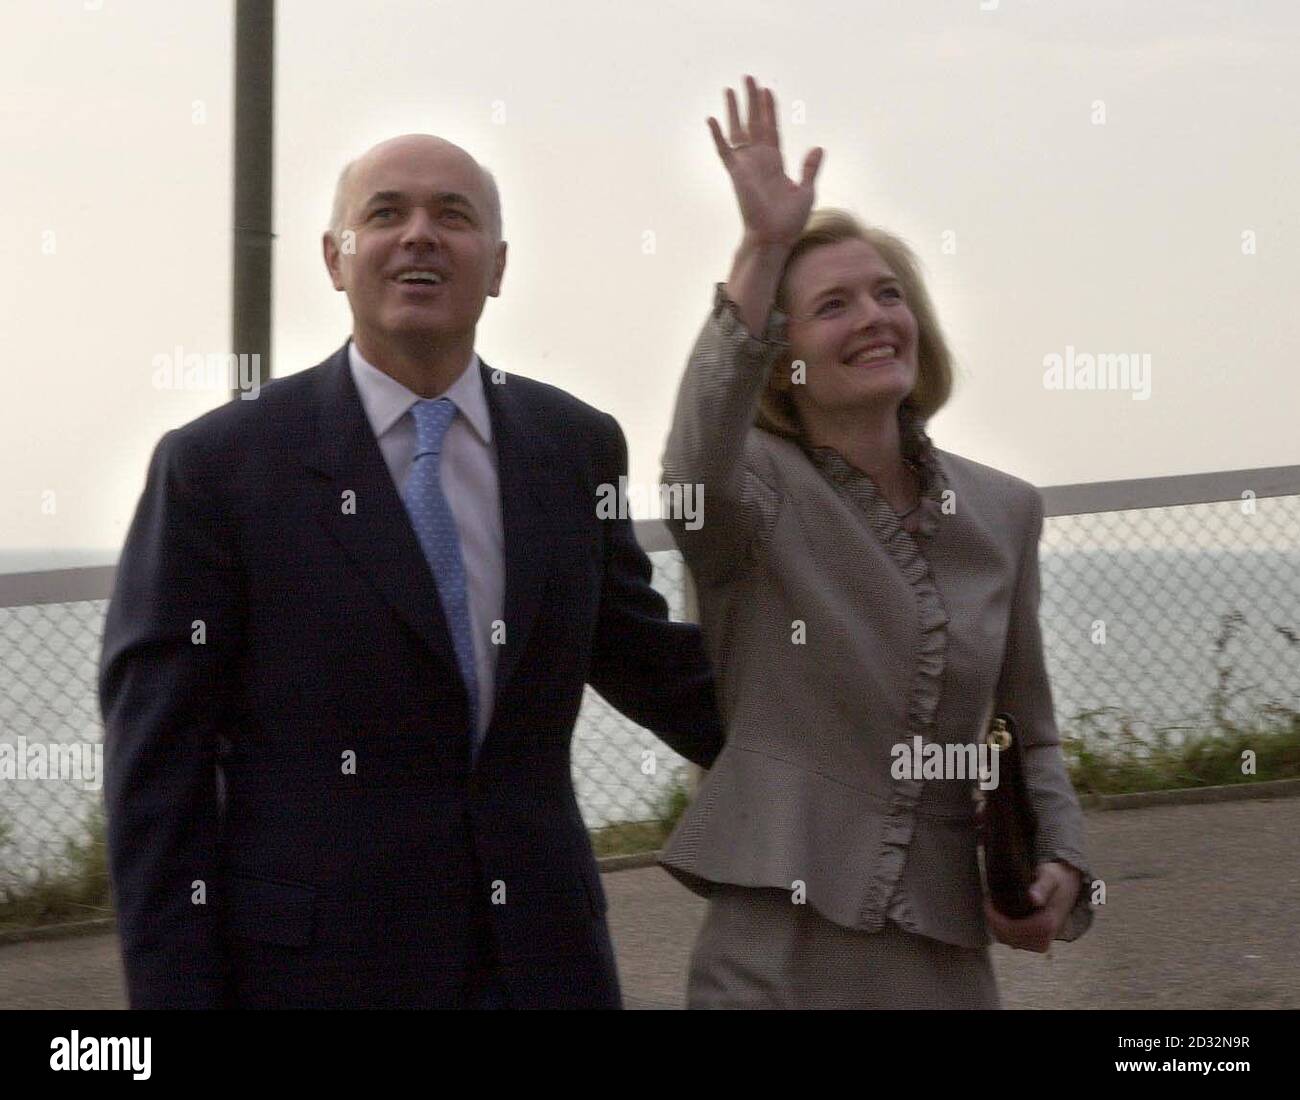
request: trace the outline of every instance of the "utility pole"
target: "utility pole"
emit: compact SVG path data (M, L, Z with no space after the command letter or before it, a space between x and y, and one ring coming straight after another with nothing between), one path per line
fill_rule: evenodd
M236 0L233 153L232 352L236 355L247 354L254 365L253 373L259 387L271 378L272 233L273 191L274 55L275 0ZM231 396L236 399L241 391L236 384Z

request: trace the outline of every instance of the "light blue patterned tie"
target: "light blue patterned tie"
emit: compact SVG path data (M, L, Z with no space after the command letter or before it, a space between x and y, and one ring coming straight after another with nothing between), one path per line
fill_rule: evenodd
M446 397L433 400L419 400L411 408L416 427L417 443L416 452L401 494L423 551L433 573L470 703L470 729L472 752L476 756L478 748L478 689L468 602L466 575L455 519L440 483L440 459L443 437L458 413L455 404Z

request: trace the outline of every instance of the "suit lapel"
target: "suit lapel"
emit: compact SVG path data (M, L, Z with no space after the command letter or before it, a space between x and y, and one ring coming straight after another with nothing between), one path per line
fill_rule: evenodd
M544 423L539 423L538 411L524 400L521 381L479 362L497 450L504 542L505 573L504 622L507 634L498 654L495 678L497 702L516 669L538 612L549 572L560 518L555 515L558 496L555 490L557 456Z
M435 582L366 416L350 372L346 345L324 364L319 393L315 439L305 458L307 466L319 474L316 513L329 534L336 539L392 609L454 673L454 681L463 687L451 636L445 620ZM345 507L345 493L352 493L351 505Z
M317 513L325 529L336 539L390 607L455 674L455 682L461 683L454 647L432 575L372 431L352 378L345 344L323 367L318 394L315 437L304 461L319 475ZM545 428L509 376L479 362L497 453L505 565L504 621L506 638L497 655L494 692L497 701L517 667L539 610L550 569L560 518L555 515L557 455ZM344 508L344 492L354 493L355 513Z

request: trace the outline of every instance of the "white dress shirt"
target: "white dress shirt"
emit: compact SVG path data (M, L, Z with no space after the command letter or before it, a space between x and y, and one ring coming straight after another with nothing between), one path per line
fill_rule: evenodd
M456 405L458 413L448 429L442 445L440 461L440 483L455 519L465 568L476 671L479 687L478 732L482 738L490 723L493 707L497 648L492 642L493 621L503 620L505 583L504 540L496 449L477 355L472 353L468 366L443 394ZM371 427L400 497L416 451L416 430L410 406L422 398L366 360L351 340L348 349L352 376Z

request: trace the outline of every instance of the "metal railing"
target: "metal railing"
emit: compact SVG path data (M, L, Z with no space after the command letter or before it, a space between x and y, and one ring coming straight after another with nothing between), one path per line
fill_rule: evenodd
M1202 728L1226 717L1288 707L1300 711L1300 466L1294 466L1043 488L1047 519L1040 551L1043 587L1040 616L1058 720L1063 728L1120 722L1139 729ZM116 568L109 566L0 575L0 766L5 745L93 746L103 739L95 691L100 635ZM589 828L653 819L687 770L686 763L651 733L631 723L588 688L572 743L575 788ZM0 769L0 882L52 872L80 836L103 794L54 769L46 781L7 777ZM675 618L695 618L690 578L662 520L637 521L637 536L654 563L654 585L665 597Z

